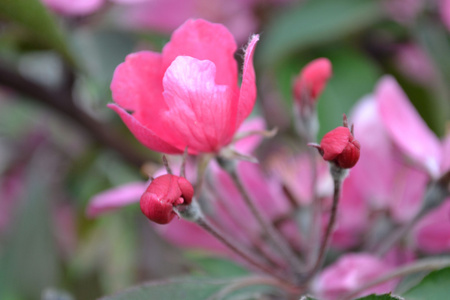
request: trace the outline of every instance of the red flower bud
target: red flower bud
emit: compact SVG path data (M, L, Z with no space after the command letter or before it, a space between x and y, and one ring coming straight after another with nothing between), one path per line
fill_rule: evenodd
M160 224L168 224L176 215L172 207L183 204L190 204L194 194L194 190L191 184L183 177L175 176L177 175L166 174L154 179L148 187L146 191L141 197L140 202L141 211L151 220Z
M319 150L325 160L334 162L338 166L342 168L352 168L356 164L359 159L360 155L360 146L359 142L355 139L351 131L346 127L341 126L327 133L323 138L320 144Z
M296 100L301 104L305 101L315 102L322 92L328 80L332 74L332 67L331 63L328 59L324 58L319 58L314 60L305 66L302 70L299 76L295 79L294 86L294 96Z

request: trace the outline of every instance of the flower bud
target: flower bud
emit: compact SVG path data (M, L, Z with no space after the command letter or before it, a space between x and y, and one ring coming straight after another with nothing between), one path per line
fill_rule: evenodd
M191 204L194 193L194 190L190 182L185 179L186 178L170 174L166 174L156 178L150 184L140 200L141 211L151 220L160 224L168 224L176 215L173 209L174 206Z
M325 87L328 80L332 74L332 68L331 63L328 59L324 58L319 58L314 60L305 66L302 70L300 74L295 80L293 89L295 100L301 105L306 103L304 102L310 102L314 103L320 95Z
M346 169L347 168L352 168L356 164L359 159L360 155L360 146L359 142L355 139L351 131L346 127L341 126L327 133L323 138L320 144L319 150L325 160L335 163L338 167Z

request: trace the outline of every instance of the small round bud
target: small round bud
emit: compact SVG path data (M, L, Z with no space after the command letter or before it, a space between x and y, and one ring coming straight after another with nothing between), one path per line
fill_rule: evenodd
M167 224L177 215L173 209L173 207L180 205L187 205L191 203L194 194L194 190L191 184L185 178L170 174L166 174L154 179L140 199L140 206L143 213L151 220L160 224Z
M323 138L320 144L319 150L323 157L325 161L330 161L334 163L341 168L352 168L356 164L359 159L360 155L360 146L359 142L355 139L349 128L341 126L327 133Z

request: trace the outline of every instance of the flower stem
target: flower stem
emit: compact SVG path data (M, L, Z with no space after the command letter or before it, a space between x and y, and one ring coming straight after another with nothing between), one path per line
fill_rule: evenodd
M272 268L268 267L252 257L247 251L241 248L238 244L233 241L217 228L209 222L201 215L195 222L204 229L216 238L230 249L237 254L251 265L269 275L278 279L282 282L286 284L291 285L292 284L286 282L286 279L282 276L276 273Z
M434 258L430 259L424 259L402 267L396 269L376 279L368 282L357 289L345 295L338 300L349 300L353 299L358 296L361 292L395 278L405 276L410 274L424 271L428 271L442 268L450 266L450 258Z
M346 169L343 169L333 164L331 164L330 170L333 178L334 186L333 200L331 209L330 216L319 250L316 261L314 265L308 273L308 275L304 278L307 280L311 279L320 268L323 264L326 253L329 247L330 240L332 231L335 224L342 183L344 178L346 174Z
M288 243L284 238L263 215L249 195L243 185L236 171L236 165L229 161L225 161L224 159L218 158L219 165L226 171L227 171L236 186L243 197L245 203L261 227L263 231L277 249L287 260L292 267L293 265L294 273L300 274L300 270L304 267L302 263L298 258Z

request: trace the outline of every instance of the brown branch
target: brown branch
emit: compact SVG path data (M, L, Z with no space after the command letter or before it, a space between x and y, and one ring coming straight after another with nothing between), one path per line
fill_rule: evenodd
M125 160L134 165L139 167L144 163L150 158L142 154L129 145L129 142L118 135L115 131L94 119L76 106L71 96L71 92L62 89L56 90L52 90L45 87L22 76L18 73L4 67L6 63L0 62L0 85L28 97L32 100L51 108L55 111L69 118L74 121L89 134L94 141L99 143L106 147L116 150Z

